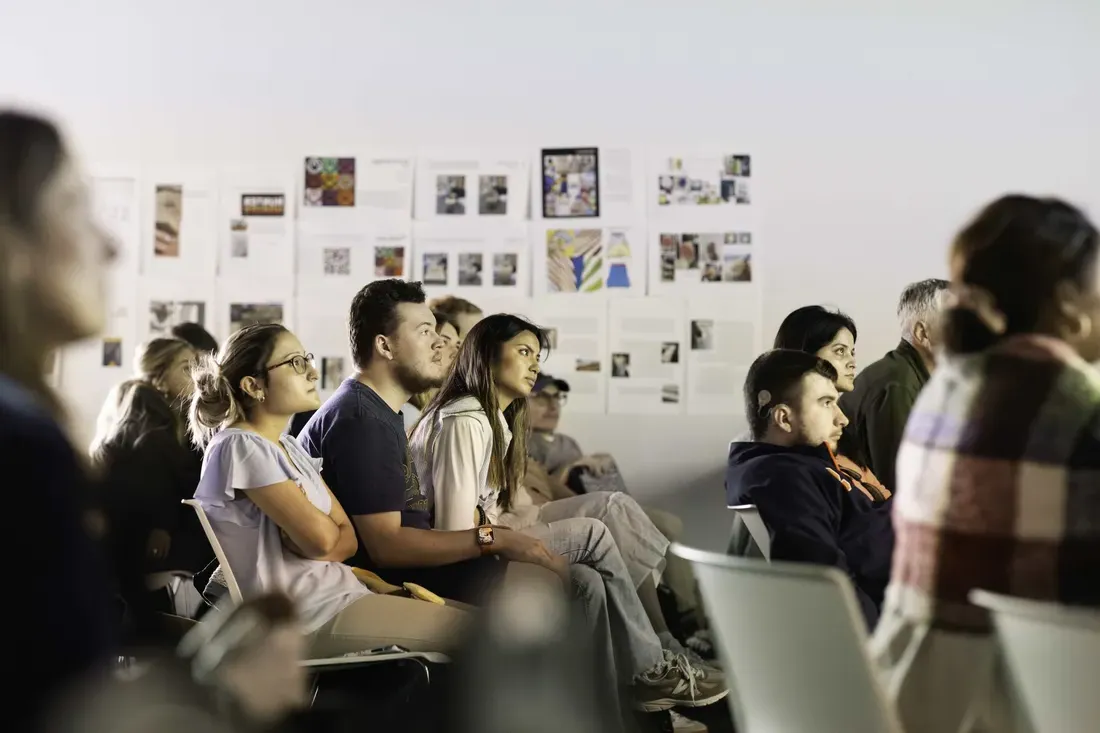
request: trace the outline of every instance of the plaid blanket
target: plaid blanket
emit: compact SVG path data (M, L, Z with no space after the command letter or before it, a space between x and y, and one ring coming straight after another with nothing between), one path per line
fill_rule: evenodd
M886 607L916 621L927 621L940 628L981 631L989 627L986 613L966 601L973 588L1072 605L1100 606L1100 375L1063 342L1046 336L1015 336L981 354L944 358L923 390L909 418L898 459L894 514L896 545Z

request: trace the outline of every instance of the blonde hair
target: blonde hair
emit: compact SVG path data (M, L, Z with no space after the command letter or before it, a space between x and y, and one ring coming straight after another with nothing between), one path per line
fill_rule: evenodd
M241 386L241 381L246 377L262 378L265 373L265 366L274 350L276 339L288 330L280 324L258 324L245 327L233 334L216 356L212 354L200 354L198 363L193 372L195 387L189 414L189 431L194 444L203 449L219 431L233 424L247 419L249 411L257 403Z
M452 320L459 315L479 315L483 313L482 309L466 299L451 295L433 299L427 303L438 319L441 314L448 317Z
M179 354L186 350L197 353L196 349L190 344L182 339L170 338L156 338L137 346L134 360L136 377L155 387L159 388L164 379L166 374Z

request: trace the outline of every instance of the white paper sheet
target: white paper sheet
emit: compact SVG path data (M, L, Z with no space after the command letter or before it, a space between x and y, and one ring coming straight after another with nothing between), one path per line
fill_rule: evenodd
M644 187L643 166L635 164L638 156L630 149L613 146L590 146L563 148L544 148L539 151L533 171L536 183L532 188L532 218L549 220L565 228L586 224L585 219L611 222L632 219L645 210L641 192Z
M144 278L140 284L134 318L138 340L143 341L159 337L171 337L171 327L186 322L197 322L213 334L221 343L227 334L217 330L217 323L213 316L215 288L213 279L156 279Z
M624 414L681 414L685 407L685 350L687 346L686 304L682 300L645 298L628 300L616 300L609 303L608 329L609 339L608 412Z
M220 277L268 277L287 278L292 276L294 259L294 182L288 171L227 171L223 173L220 189L219 245L218 272Z
M336 225L302 222L298 231L297 271L298 275L297 288L300 299L350 301L351 296L370 281L394 277L408 279L411 273L412 242L409 220L391 222L380 221L374 226L353 229Z
M727 152L718 151L696 152L689 151L659 154L653 157L650 178L647 189L650 193L652 202L659 208L729 206L749 206L752 197L751 156L746 152L731 151Z
M535 296L548 295L577 298L610 298L645 295L646 248L644 228L640 225L592 227L577 226L561 228L547 224L532 227L531 247L533 252L532 291Z
M354 370L350 349L347 323L348 307L351 303L343 304L334 302L310 301L302 304L296 315L297 325L295 332L308 352L314 354L319 375L318 387L322 400L327 399L345 377L350 375Z
M556 378L565 380L570 386L568 412L589 414L601 414L607 412L607 383L609 371L607 340L608 319L606 304L595 304L545 297L531 301L528 316L546 330L551 344L550 353L543 363L542 371Z
M218 238L216 228L217 194L212 177L204 171L157 169L145 175L142 181L142 274L147 277L168 279L214 277L216 269L216 250Z
M415 218L419 221L477 219L493 221L506 220L516 221L526 219L530 183L529 164L522 154L473 152L465 154L422 152L417 159Z
M412 262L411 279L422 282L429 297L452 294L475 301L480 297L512 299L524 298L530 294L530 263L527 228L523 222L491 222L468 221L464 222L417 222L413 231L415 257Z
M123 291L128 292L131 300L140 269L141 234L140 219L139 181L136 176L123 174L117 175L105 172L96 174L91 180L91 190L96 218L112 236L117 250L117 255L110 269L109 290L111 294Z
M359 207L372 217L390 217L404 219L410 218L412 214L414 176L415 165L414 156L403 154L377 155L363 158L363 176L358 188Z
M723 414L740 415L744 413L743 386L748 369L763 349L760 325L760 304L758 299L747 296L742 298L694 299L688 302L689 340L686 346L687 384L687 409L690 414Z
M261 281L243 281L218 279L216 291L214 322L218 335L223 341L242 327L255 323L280 323L294 332L296 300L290 283L275 280Z
M650 234L648 293L653 296L701 296L721 294L742 294L760 288L753 278L754 234L747 230L697 231L671 227L663 227Z

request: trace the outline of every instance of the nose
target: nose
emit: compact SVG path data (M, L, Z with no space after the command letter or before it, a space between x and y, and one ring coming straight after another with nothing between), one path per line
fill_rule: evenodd
M838 405L836 409L837 416L836 419L836 424L840 427L846 427L849 423L848 419Z

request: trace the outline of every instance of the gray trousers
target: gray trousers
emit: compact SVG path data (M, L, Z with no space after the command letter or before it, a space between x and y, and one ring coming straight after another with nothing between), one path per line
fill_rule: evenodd
M594 643L609 672L618 671L612 678L628 684L637 675L650 670L663 660L662 646L637 595L634 583L619 550L606 525L594 518L570 518L543 524L538 524L522 531L542 540L550 551L567 557L571 564L571 578L575 594L581 603L592 633Z

